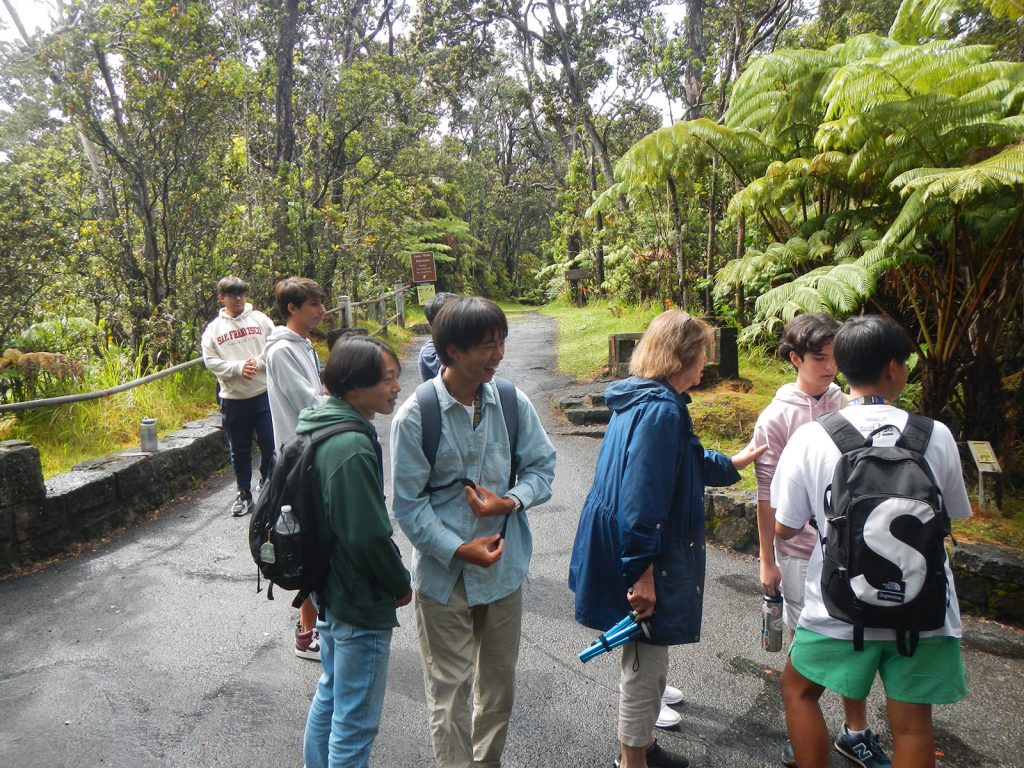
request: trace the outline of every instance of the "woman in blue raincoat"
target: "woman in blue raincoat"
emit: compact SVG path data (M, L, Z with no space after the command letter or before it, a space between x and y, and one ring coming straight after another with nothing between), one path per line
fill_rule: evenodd
M570 566L569 585L576 595L576 621L603 632L632 609L649 622L650 640L624 644L621 665L619 720L620 759L614 762L624 768L686 768L688 760L661 749L653 735L667 676L668 646L699 642L706 561L703 496L705 486L727 486L740 480L739 472L765 449L745 449L732 458L715 451L705 451L693 432L686 391L700 383L711 329L704 322L678 310L668 310L654 319L635 349L630 366L631 377L608 386L604 397L613 414L599 454L594 481L581 513Z

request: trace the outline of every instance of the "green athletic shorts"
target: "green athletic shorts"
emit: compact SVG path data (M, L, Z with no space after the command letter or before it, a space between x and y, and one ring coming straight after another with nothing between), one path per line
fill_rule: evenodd
M798 626L788 655L796 671L809 680L850 699L859 700L866 698L871 688L876 672L880 675L887 697L895 701L918 704L948 704L962 700L967 694L966 677L961 655L960 639L953 637L922 637L913 656L905 657L899 654L895 641L865 640L863 652L854 651L852 640L834 639Z

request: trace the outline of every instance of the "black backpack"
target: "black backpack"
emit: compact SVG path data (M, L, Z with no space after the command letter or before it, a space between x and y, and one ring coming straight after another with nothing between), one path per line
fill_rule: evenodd
M327 573L333 537L322 523L320 486L315 472L314 458L317 445L332 436L346 432L356 431L367 435L375 449L381 467L381 448L373 433L362 423L353 420L341 422L312 432L298 434L286 442L280 451L270 478L255 501L249 527L249 543L252 556L257 566L257 594L261 591L260 576L270 582L266 597L272 601L274 584L286 590L299 590L292 606L299 607L310 594L321 587Z
M834 470L832 481L825 491L824 505L828 531L821 541L823 550L822 594L829 616L854 625L854 650L863 651L864 627L895 629L898 651L910 657L917 647L919 632L943 627L949 596L945 569L946 555L943 541L950 532L949 518L938 486L924 455L934 427L932 420L912 413L895 446L873 446L876 434L895 427L888 425L874 430L867 438L837 411L818 418L842 454Z

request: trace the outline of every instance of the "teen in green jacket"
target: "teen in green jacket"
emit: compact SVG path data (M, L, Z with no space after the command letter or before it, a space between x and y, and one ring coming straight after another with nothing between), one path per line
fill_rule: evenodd
M318 621L323 671L310 708L304 739L304 758L307 768L366 767L381 718L392 632L398 624L396 610L411 600L410 575L402 563L386 510L376 434L370 421L376 414L393 412L399 391L400 362L388 347L376 339L354 337L335 344L322 376L331 396L325 403L302 410L296 432L309 432L344 421L357 421L372 432L373 438L361 432L346 432L330 437L317 447L315 468L322 495L322 523L334 538L327 580L315 597L326 618Z

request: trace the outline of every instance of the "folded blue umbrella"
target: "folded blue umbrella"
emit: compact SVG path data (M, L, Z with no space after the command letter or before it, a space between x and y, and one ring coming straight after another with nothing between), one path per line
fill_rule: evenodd
M605 652L609 651L626 643L638 633L642 633L646 638L650 638L649 624L645 621L636 622L637 612L632 610L628 615L611 628L597 637L591 646L582 651L578 655L579 659L584 663Z

